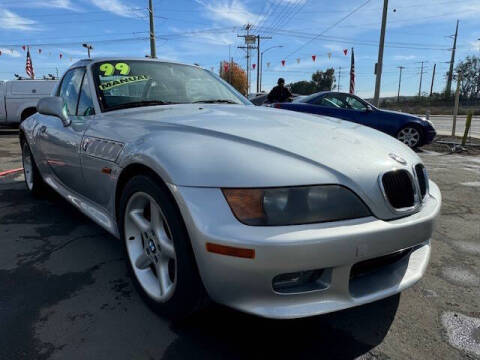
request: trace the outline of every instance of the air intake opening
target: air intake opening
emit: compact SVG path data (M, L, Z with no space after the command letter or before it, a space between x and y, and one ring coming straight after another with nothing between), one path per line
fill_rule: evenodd
M427 181L428 181L425 168L423 164L418 164L415 166L415 170L418 181L421 194L422 198L424 198L427 192Z
M285 294L299 293L326 289L329 287L331 279L331 268L326 269L321 269L282 274L275 276L272 282L273 290L278 293Z

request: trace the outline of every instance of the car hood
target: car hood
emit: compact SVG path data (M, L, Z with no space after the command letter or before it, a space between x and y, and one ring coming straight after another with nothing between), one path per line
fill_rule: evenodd
M419 120L422 120L418 116L407 113L402 112L398 111L388 110L382 109L378 109L378 110L387 115L391 115L396 117L411 118Z
M386 166L399 166L388 154L393 153L403 157L410 164L420 162L419 157L405 145L391 137L368 127L350 122L324 116L319 116L261 107L237 105L207 105L203 106L179 105L150 108L130 112L122 114L131 119L147 122L160 122L186 128L193 132L199 131L214 137L227 137L232 141L247 142L254 146L265 146L271 150L289 154L342 173L354 175L363 172L367 167Z
M143 152L156 159L152 167L160 163L162 168L167 168L167 181L182 186L237 187L283 186L321 184L341 184L352 189L372 208L384 201L378 185L378 177L382 172L403 167L411 171L413 165L421 162L418 156L405 145L391 137L368 127L332 118L261 107L237 105L209 105L182 105L123 110L106 114L105 117L115 118L116 127L105 125L110 122L99 121L100 125L95 129L96 136L103 135L131 144L125 148L125 154ZM388 154L394 154L406 159L407 165L401 165ZM377 216L388 219L385 209L378 209ZM121 166L127 165L130 160L124 160ZM140 147L138 138L144 139ZM137 161L139 156L132 155ZM164 131L157 131L161 126Z

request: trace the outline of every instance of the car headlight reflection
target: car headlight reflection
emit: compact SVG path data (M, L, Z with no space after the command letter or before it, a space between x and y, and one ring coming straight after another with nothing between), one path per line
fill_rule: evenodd
M268 226L293 225L343 220L365 217L371 215L370 211L362 201L351 191L343 186L335 185L325 185L321 186L305 186L282 188L236 189L222 189L227 201L237 219L246 225Z

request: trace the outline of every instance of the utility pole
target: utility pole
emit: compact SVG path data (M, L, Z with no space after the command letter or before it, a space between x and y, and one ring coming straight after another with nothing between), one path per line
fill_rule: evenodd
M397 97L397 103L399 103L401 83L402 75L402 70L406 67L402 66L397 67L400 69L399 76L398 88Z
M375 68L376 80L375 85L374 102L375 106L379 106L379 100L381 84L381 79L383 62L383 58L384 46L386 26L388 6L388 0L384 0L383 12L382 17L382 21L380 37L379 46L378 58L377 63Z
M459 20L457 20L456 26L456 30L454 36L454 40L451 55L450 65L447 79L447 83L446 87L445 92L446 97L449 97L451 92L451 88L453 73L454 63L455 57L456 45L458 33Z
M260 88L261 88L260 81L260 60L261 62L260 55L261 55L260 48L260 40L263 39L272 39L272 37L268 36L269 37L265 36L263 37L259 35L257 35L257 68L257 82L256 89L257 93L261 91Z
M435 76L436 67L436 63L435 62L433 69L432 78L430 92L430 97L432 97L433 93L434 80Z
M337 92L340 92L341 82L341 69L342 69L340 65L339 69L338 78L339 78L337 86Z
M452 132L451 136L455 136L456 128L456 120L458 112L459 105L459 101L460 89L462 78L462 72L458 72L457 82L457 86L455 94L455 99L453 117Z
M260 90L260 42L261 38L260 35L257 35L257 75L256 92L258 93L260 92L259 88Z
M154 19L153 0L149 0L149 12L150 32L150 52L151 50L150 57L152 58L156 58L156 47L155 38Z
M421 91L423 75L424 62L422 60L421 64L420 77L419 85L419 89L418 96L421 97Z
M249 31L250 31L252 24L248 24L244 26L247 33L244 35L237 35L237 37L244 37L246 46L239 46L236 48L246 49L246 53L247 53L246 57L247 61L246 69L247 77L247 96L250 91L250 50L255 49L257 48L251 44L255 44L257 40L257 36L253 35L250 35Z

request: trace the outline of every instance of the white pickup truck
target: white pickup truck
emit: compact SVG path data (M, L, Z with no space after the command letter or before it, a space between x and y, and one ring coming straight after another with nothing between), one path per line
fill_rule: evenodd
M8 81L0 81L0 126L11 126L18 124L25 119L36 112L36 106L39 99L50 95L53 89L57 84L59 80L10 80Z

